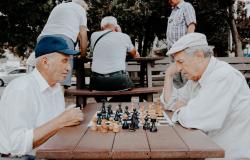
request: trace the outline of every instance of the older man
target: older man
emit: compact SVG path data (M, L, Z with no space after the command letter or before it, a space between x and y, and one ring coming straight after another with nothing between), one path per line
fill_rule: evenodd
M133 88L133 84L128 75L126 71L126 63L125 63L127 52L132 58L140 56L131 41L130 37L126 34L121 32L120 28L115 17L111 16L107 16L102 19L101 23L101 27L102 31L94 32L91 36L91 48L93 52L92 74L90 84L91 88L97 90L121 90Z
M12 81L5 89L0 102L0 157L13 157L33 154L32 150L43 143L52 136L60 129L66 126L78 125L83 119L83 112L78 108L65 109L65 104L63 94L59 83L57 82L64 80L67 74L70 69L69 60L70 55L78 54L78 52L69 48L65 40L59 37L48 36L41 39L37 45L35 51L35 55L37 59L36 68L29 74Z
M243 75L238 71L228 64L219 60L212 56L212 50L208 45L205 35L198 33L190 33L179 39L167 53L168 55L173 56L175 62L166 69L164 87L161 99L164 104L166 109L174 111L172 119L174 122L178 122L185 127L190 128L196 128L202 130L209 136L219 145L225 149L225 159L250 159L250 137L249 139L250 127L249 123L250 121L250 90ZM187 77L188 81L184 87L177 89L173 87L173 75L178 72L182 72Z

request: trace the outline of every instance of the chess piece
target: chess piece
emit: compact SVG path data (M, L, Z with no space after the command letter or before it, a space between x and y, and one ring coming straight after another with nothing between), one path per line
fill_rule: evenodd
M116 123L114 123L113 126L113 132L116 133L120 131L120 126Z
M106 110L105 103L107 101L103 100L102 101L102 105L101 112L102 114L106 114Z
M157 132L157 128L155 124L156 122L156 118L151 118L151 123L152 123L150 128L150 132Z
M128 110L128 106L125 106L125 115L126 113L129 117L130 114Z
M101 125L102 119L101 120L102 113L98 112L100 113L97 113L97 118L98 116L97 121L97 125Z
M126 114L123 115L123 120L122 129L129 129L129 125L127 121L128 119L128 115Z
M117 110L115 114L114 121L119 121L120 113L119 115L119 110Z
M92 131L97 131L97 124L93 122L91 128Z
M120 107L118 109L119 113L123 113L122 107L121 106L121 102L118 106Z
M110 103L108 106L108 114L111 116L113 113L112 109L112 105Z
M113 131L113 122L110 122L109 126L108 124L108 129L111 131Z
M100 131L104 133L108 132L108 127L105 121L102 121L101 126L101 130Z
M144 131L145 130L149 130L150 128L150 123L148 122L149 118L149 116L147 114L144 119L145 121L144 125L143 126Z

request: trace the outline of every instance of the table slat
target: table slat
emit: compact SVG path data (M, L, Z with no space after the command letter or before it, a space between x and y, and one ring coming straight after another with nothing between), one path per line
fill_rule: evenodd
M153 158L187 158L187 154L188 148L182 140L176 133L172 127L164 126L158 126L158 131L155 133L154 133L147 131L147 135L151 151L150 155L152 159Z
M120 130L122 131L116 134L113 146L113 151L112 158L115 159L149 159L149 153L150 151L148 143L147 138L145 131L142 128L138 129L134 132L130 132L127 130Z
M224 157L224 151L205 134L198 130L190 129L186 129L180 126L181 125L176 125L174 129L175 129L178 135L182 138L184 142L189 148L188 156L191 158L217 158L221 157L220 158Z

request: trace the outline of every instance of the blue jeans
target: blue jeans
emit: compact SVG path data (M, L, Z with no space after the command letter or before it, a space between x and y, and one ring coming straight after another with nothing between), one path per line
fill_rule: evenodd
M62 38L66 41L69 48L70 49L74 49L75 47L73 46L75 46L73 41L69 38L66 36L62 34L56 34L52 35L46 35L42 36L37 39L37 42L39 42L41 38L43 38L49 36L61 37ZM65 80L64 81L63 83L62 81L62 85L67 86L71 86L72 71L73 69L73 57L71 54L70 59L70 64L71 68L68 73Z

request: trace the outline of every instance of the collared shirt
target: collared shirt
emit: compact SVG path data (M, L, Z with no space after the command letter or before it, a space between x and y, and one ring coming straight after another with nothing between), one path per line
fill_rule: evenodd
M92 71L97 73L104 74L110 73L118 71L125 70L126 68L126 62L125 64L126 56L127 52L131 52L134 48L130 38L127 34L119 32L110 32L99 40L94 49L93 54ZM91 49L93 50L94 43L95 43L98 38L102 35L108 31L106 30L102 31L94 32L91 36Z
M250 139L249 135L250 131L250 90L243 75L227 63L220 61L213 57L211 57L210 61L205 71L199 81L195 82L189 80L183 88L179 89L174 89L172 100L167 103L164 100L164 92L161 96L161 100L165 105L166 109L171 109L174 100L179 100L184 99L187 103L187 105L175 111L172 119L174 122L178 121L183 126L189 128L196 128L202 130L216 142L220 146L225 150L225 159L250 159Z
M54 87L50 87L47 82L36 68L31 73L25 76L16 79L11 82L5 89L1 98L0 105L0 153L6 154L19 155L31 154L33 142L33 133L34 129L44 124L50 120L54 118L64 111L65 105L63 94L60 85L56 84Z
M166 35L167 48L170 49L175 42L184 35L187 34L187 29L189 24L194 23L196 24L196 18L195 11L193 7L190 3L183 1L181 1L177 6L173 8L170 16L168 19L168 24L167 28Z

